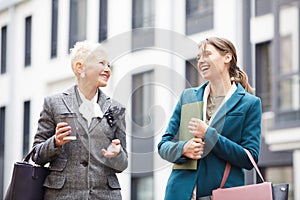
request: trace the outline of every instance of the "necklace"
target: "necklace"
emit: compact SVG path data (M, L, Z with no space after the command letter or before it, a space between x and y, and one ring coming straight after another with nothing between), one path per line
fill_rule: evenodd
M210 96L209 94L207 104L206 119L206 123L208 124L212 116L218 108L223 100L224 100L225 96Z

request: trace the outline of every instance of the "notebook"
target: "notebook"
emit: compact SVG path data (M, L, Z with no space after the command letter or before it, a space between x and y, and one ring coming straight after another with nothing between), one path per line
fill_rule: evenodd
M189 133L188 124L191 118L197 118L202 119L202 115L203 103L202 101L197 101L199 102L195 102L187 104L182 105L181 110L181 116L179 132L179 140L181 141L185 141L189 140L195 136ZM175 164L173 165L173 169L179 169L192 170L196 170L197 168L197 160L194 160L190 159L190 160L184 163L180 164Z

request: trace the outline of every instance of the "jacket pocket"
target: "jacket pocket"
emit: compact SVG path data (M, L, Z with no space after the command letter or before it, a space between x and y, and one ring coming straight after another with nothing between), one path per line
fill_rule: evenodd
M230 112L226 115L229 116L243 116L244 113L242 112Z
M49 169L52 171L58 171L60 172L64 170L67 164L67 159L65 159L57 158L56 160L51 163L50 164Z
M121 189L119 182L116 176L114 175L109 175L111 176L107 176L108 186L112 189Z
M50 173L51 174L47 176L44 182L43 186L48 188L55 189L60 189L64 186L65 180L65 176L63 175L61 175Z

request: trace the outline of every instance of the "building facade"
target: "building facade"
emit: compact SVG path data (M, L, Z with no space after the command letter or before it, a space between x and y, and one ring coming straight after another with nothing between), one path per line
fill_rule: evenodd
M125 105L127 109L127 139L130 165L127 170L119 175L124 200L158 200L163 199L166 184L173 165L161 159L157 152L157 146L166 127L170 116L183 88L197 86L203 82L197 71L196 63L197 43L209 36L218 36L230 39L236 46L239 60L237 64L246 71L250 80L263 104L263 126L261 150L259 165L264 175L265 179L274 183L286 182L290 183L290 199L300 200L300 173L296 169L300 169L300 42L299 38L300 22L300 0L230 0L224 1L218 0L78 0L0 0L0 144L0 196L4 195L10 181L13 163L22 159L31 147L44 97L65 90L75 82L70 65L69 50L77 40L89 40L102 43L107 50L112 66L112 76L108 87L102 90ZM247 171L246 179L249 183L253 181L252 173Z

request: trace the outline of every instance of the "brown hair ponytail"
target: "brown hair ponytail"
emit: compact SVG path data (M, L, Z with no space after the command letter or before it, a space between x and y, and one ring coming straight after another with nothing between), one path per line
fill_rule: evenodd
M238 82L241 84L246 91L252 94L254 93L254 89L252 88L248 82L248 77L246 73L241 69L237 66L233 67L231 66L229 70L230 75L231 79L231 81Z

